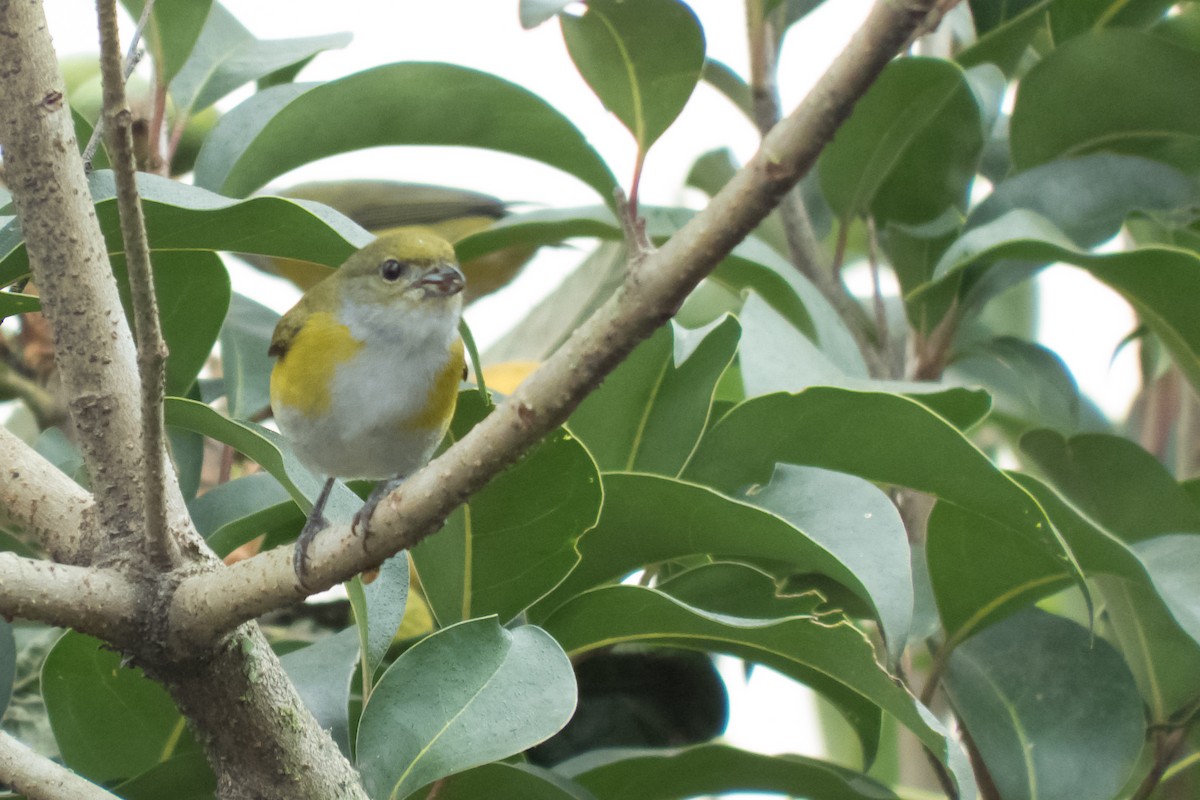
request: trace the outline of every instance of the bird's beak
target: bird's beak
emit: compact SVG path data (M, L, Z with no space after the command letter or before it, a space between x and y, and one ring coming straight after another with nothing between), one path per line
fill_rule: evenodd
M417 281L415 285L424 289L426 296L450 296L458 293L464 288L465 280L463 273L454 265L449 263L439 263L432 267Z

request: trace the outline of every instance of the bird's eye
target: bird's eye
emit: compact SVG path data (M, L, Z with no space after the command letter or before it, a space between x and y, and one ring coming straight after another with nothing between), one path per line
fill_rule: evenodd
M392 282L399 280L406 273L408 266L406 263L393 259L386 259L380 266L380 275L385 281Z

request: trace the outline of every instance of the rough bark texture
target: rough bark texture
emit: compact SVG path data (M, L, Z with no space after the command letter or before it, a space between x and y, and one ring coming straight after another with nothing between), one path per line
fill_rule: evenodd
M115 796L58 764L31 750L9 734L0 731L0 773L11 787L31 800L60 800L65 797L74 800L114 800Z

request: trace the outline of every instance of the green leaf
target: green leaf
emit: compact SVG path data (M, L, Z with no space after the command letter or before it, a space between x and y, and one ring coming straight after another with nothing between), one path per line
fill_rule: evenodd
M853 476L814 468L778 464L767 486L753 488L745 494L746 501L777 514L831 553L854 574L860 591L872 605L892 659L897 659L908 641L914 603L910 556L906 528L896 508L887 495L868 482Z
M867 373L854 339L823 295L775 251L752 238L742 241L711 275L710 280L737 293L751 287L796 327L819 342L832 359L849 372ZM613 246L600 248L549 297L519 324L516 332L490 353L493 357L539 359L550 353L619 285L624 276L623 250ZM506 247L553 244L576 236L619 240L622 234L615 218L606 206L532 212L508 217L483 231L465 238L455 245L460 260L468 260ZM667 240L696 213L688 208L641 207L639 211L646 220L647 234L655 243ZM529 339L523 347L517 343Z
M1073 377L1058 355L1043 346L1014 337L1001 336L972 347L955 358L948 371L951 380L985 388L994 399L994 415L1014 419L1022 428L1045 427L1067 434L1075 433L1081 428L1081 401L1078 387Z
M12 695L13 685L16 674L16 660L17 656L15 640L13 635L12 624L7 620L0 618L0 716L1 718L8 707Z
M343 754L349 757L350 749L348 708L351 681L355 673L360 654L358 631L352 627L333 635L324 637L306 647L288 653L280 657L280 662L297 692L322 729L328 732Z
M784 567L785 574L817 574L839 583L888 618L889 636L900 642L901 628L905 628L903 608L877 609L886 596L877 597L843 559L862 562L844 555L848 548L835 548L828 543L836 535L832 529L811 534L767 507L756 506L757 498L735 499L699 486L652 475L609 473L604 476L605 499L598 524L579 541L580 563L555 590L531 610L531 619L540 620L578 594L596 586L620 579L638 569L697 556L727 560L733 559ZM822 525L833 521L815 512L802 521ZM770 498L776 505L786 505L778 495L778 484ZM870 587L878 589L883 578L870 576Z
M734 791L791 794L801 790L808 800L890 800L897 797L891 790L863 774L831 763L796 755L770 756L738 749L724 744L706 744L684 749L635 751L610 750L586 755L559 766L557 771L571 778L592 792L598 800L624 800L635 796L641 800L680 800L691 797L719 795Z
M232 196L243 196L290 169L330 155L376 146L410 144L478 146L539 160L579 178L608 201L616 184L611 172L579 131L553 107L528 91L492 75L448 64L430 63L402 63L377 67L320 85L287 84L262 91L222 117L205 142L195 167L196 184Z
M441 625L493 613L506 622L553 589L579 560L575 547L578 537L595 523L601 503L600 475L588 451L573 437L561 429L547 436L540 444L452 513L441 532L413 551L412 558L431 608ZM452 440L458 440L489 412L476 392L462 393L450 432Z
M926 554L929 576L940 617L951 647L1042 597L1068 585L1069 577L1062 564L1035 541L1006 525L951 503L938 502L930 514L927 525Z
M285 439L277 433L248 422L231 420L201 402L175 397L168 397L163 405L167 425L201 434L228 445L255 461L274 477L286 490L289 496L307 513L323 486L324 478L314 475L296 459ZM326 516L336 520L349 520L362 504L358 496L338 481L329 497L325 509Z
M1200 135L1200 109L1194 104L1178 102L1181 95L1200 78L1200 52L1180 46L1151 34L1128 29L1099 30L1073 39L1054 50L1022 79L1011 119L1011 145L1015 167L1022 171L1057 158L1104 150L1155 158L1179 165L1186 172L1193 171L1200 156L1195 143Z
M699 79L704 65L705 43L703 30L693 11L679 0L640 0L636 4L619 0L588 0L583 16L559 15L563 37L570 55L580 73L607 109L619 119L635 138L639 156L643 156L683 110Z
M211 0L158 0L155 4L149 21L144 31L144 36L150 47L158 76L165 83L169 83L189 57L210 13ZM122 0L122 4L135 20L139 19L145 4L145 0Z
M1172 534L1139 541L1132 546L1145 567L1157 592L1180 627L1200 644L1200 536L1193 534Z
M362 713L357 734L357 765L367 792L373 797L402 798L433 780L521 752L553 734L566 723L575 707L575 686L571 665L557 643L538 627L522 626L508 632L493 617L458 623L431 635L401 655L383 675Z
M372 240L373 236L327 206L309 202L270 197L258 197L240 201L222 197L208 191L146 173L137 174L151 251L178 250L226 251L293 258L337 267L355 250ZM105 171L92 174L89 184L110 255L123 252L112 172ZM0 230L0 284L6 284L28 274L28 260L19 226L9 225Z
M1146 26L1162 18L1175 3L1171 0L1074 0L1070 2L1058 2L1052 7L1050 15L1051 31L1055 41L1061 43L1072 37L1086 33L1093 29L1121 26L1139 27Z
M726 317L706 329L690 331L669 323L633 351L596 391L584 400L566 425L583 440L601 470L636 471L667 475L678 475L707 424L718 380L732 361L741 329L734 318Z
M1040 502L1079 558L1081 564L1100 591L1107 621L1131 668L1154 721L1165 722L1178 710L1200 695L1200 644L1181 629L1161 596L1146 565L1136 552L1115 535L1083 515L1046 485L1026 475L1014 475Z
M194 251L160 251L153 254L153 275L162 334L169 350L166 366L166 393L176 395L186 394L211 354L229 303L231 290L228 273L219 257L214 252ZM132 324L132 304L123 256L113 256L112 263L123 305Z
M914 400L898 395L853 392L837 388L814 387L796 395L774 394L748 400L733 409L705 434L683 477L728 492L750 484L766 482L776 462L814 466L848 473L876 482L900 485L923 491L988 518L1029 538L1079 581L1081 576L1071 553L1034 498L998 468L946 420Z
M1054 262L1065 262L1081 267L1122 295L1144 321L1161 339L1193 385L1200 386L1200 316L1195 314L1187 299L1200 293L1200 257L1192 253L1161 247L1143 247L1133 251L1095 254L1080 249L1049 220L1031 211L1017 209L964 235L946 252L936 270L934 283L917 292L932 291L958 278L957 273L977 263L999 264L998 269L1015 269L1017 279L1029 278L1039 266Z
M868 213L879 219L910 223L927 222L939 216L948 207L965 208L968 192L983 149L983 132L979 105L962 69L948 61L926 58L906 58L891 62L864 96L823 153L818 164L822 188L831 207L845 221Z
M103 782L134 776L179 752L196 748L182 717L163 688L143 675L139 669L121 667L121 655L91 637L69 631L61 637L47 656L41 674L42 692L51 726L66 766L92 781Z
M596 800L591 793L556 772L526 764L494 762L451 776L438 784L438 797L442 800L479 800L483 798L519 798L523 800Z
M0 292L0 321L7 317L41 310L40 300L38 296L12 292Z
M1106 434L1083 434L1067 439L1053 431L1039 430L1028 434L1021 439L1021 450L1032 459L1064 496L1080 509L1127 542L1134 542L1161 534L1188 531L1200 532L1200 512L1187 494L1154 456L1128 439Z
M233 293L230 299L229 310L220 332L222 367L228 413L233 418L249 419L270 406L269 379L274 360L268 355L271 339L280 314L238 293Z
M1076 623L1030 608L966 642L952 654L944 685L989 770L1001 797L1017 799L1107 800L1119 792L1136 764L1146 735L1141 701L1130 674L1117 651Z
M1111 153L1095 153L1071 158L1058 159L1017 174L999 183L988 197L972 210L967 220L968 231L987 224L1016 209L1026 209L1045 217L1080 248L1090 248L1115 236L1128 216L1136 211L1191 209L1198 199L1198 192L1186 176L1172 166L1145 158Z
M702 74L702 79L723 95L753 123L754 122L752 93L746 82L731 68L722 62L707 57L704 63Z
M971 0L970 5L978 37L975 43L965 48L957 55L956 60L966 68L985 63L994 63L1007 75L1012 77L1035 37L1044 31L1047 23L1047 10L1055 4L1055 0L1019 0L1012 2L989 0Z
M196 528L219 556L223 557L242 545L267 532L295 527L302 522L304 517L287 491L275 477L267 471L244 476L213 487L187 505Z
M114 791L124 800L161 800L166 797L175 800L211 800L216 794L217 780L203 753L198 750L179 754L160 762L139 775L114 787Z
M410 576L408 553L402 551L384 561L374 579L368 584L358 575L347 584L347 591L354 613L368 686L382 663L403 619L408 600Z
M353 37L348 32L292 39L266 41L258 40L218 2L214 2L186 62L180 66L169 86L171 95L178 107L189 114L203 110L239 87L292 65L307 61L322 51L345 47Z
M929 714L874 661L874 650L862 634L837 614L811 613L766 620L744 619L687 605L660 591L638 586L620 585L595 589L577 596L556 610L545 622L545 627L573 657L601 647L630 642L723 652L763 664L813 687L837 705L860 736L868 764L876 750L881 710L889 712L914 733L943 762L950 760L949 751L956 749ZM764 582L752 590L774 594L774 585L764 577ZM960 785L966 791L969 774L961 774Z

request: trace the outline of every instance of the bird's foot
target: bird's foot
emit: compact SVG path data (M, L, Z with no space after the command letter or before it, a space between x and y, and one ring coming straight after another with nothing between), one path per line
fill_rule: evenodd
M312 541L319 532L328 526L329 522L320 510L315 509L316 513L310 514L296 541L293 561L294 571L301 586L307 590L308 551Z
M323 513L324 508L334 483L333 477L327 479L297 539L293 556L293 567L299 583L302 588L307 591L308 549L316 534L328 526L329 522Z
M364 540L370 535L369 523L378 505L383 498L402 483L403 477L398 477L385 481L379 482L372 491L361 508L353 517L352 529L362 531Z

